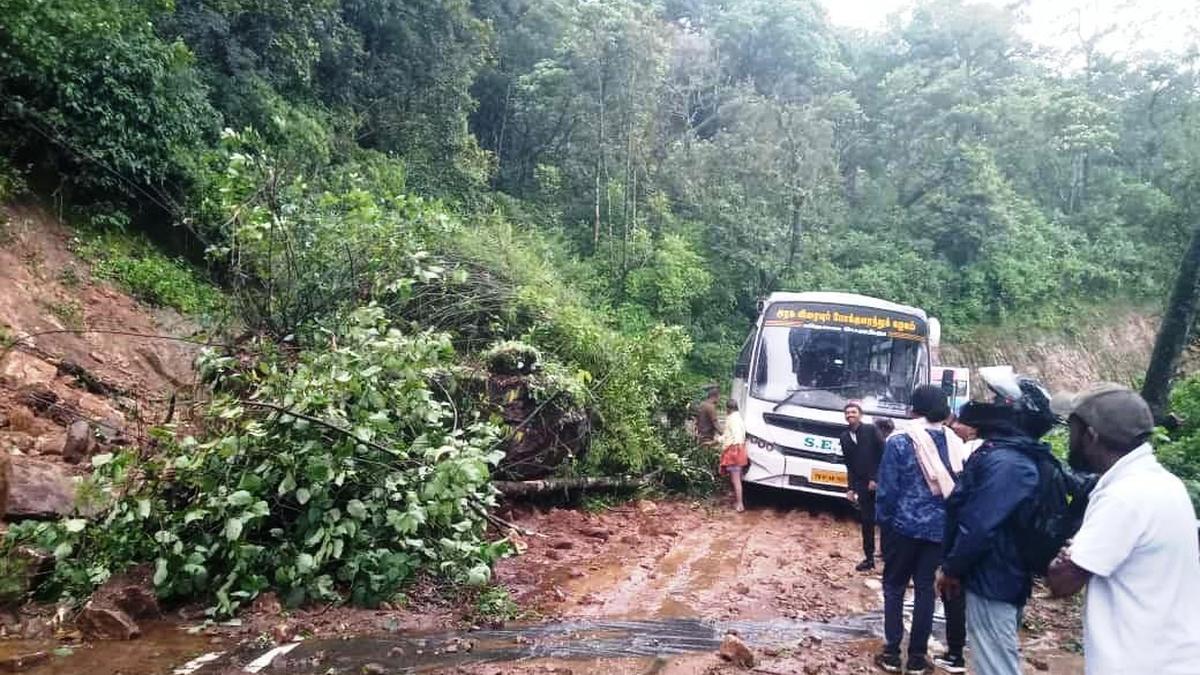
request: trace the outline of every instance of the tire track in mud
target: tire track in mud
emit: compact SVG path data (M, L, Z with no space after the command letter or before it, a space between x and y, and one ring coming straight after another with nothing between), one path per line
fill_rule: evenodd
M847 519L789 509L762 507L742 513L677 508L667 504L661 514L639 514L621 525L627 530L637 529L638 536L623 536L585 560L566 561L569 571L564 575L561 567L542 576L553 581L554 613L564 617L744 619L822 619L874 608L876 594L864 585L865 578L853 572L859 541L857 524Z
M694 528L674 538L669 549L655 560L642 562L630 569L627 563L614 560L598 574L594 572L569 589L572 594L582 595L585 603L578 607L580 616L605 616L635 618L692 618L704 616L705 596L716 590L720 579L738 568L748 546L748 538L744 531L732 531L726 527L713 528ZM756 514L745 513L737 516L741 521L754 519ZM610 583L623 574L624 578L619 583Z

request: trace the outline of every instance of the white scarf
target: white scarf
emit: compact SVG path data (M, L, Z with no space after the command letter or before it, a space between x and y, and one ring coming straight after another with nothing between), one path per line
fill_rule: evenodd
M905 432L913 443L917 460L927 484L933 495L947 498L955 487L955 480L941 460L935 441L927 430ZM950 469L956 475L961 472L965 455L961 441L957 443L951 442L952 433L943 432L947 439L947 446Z

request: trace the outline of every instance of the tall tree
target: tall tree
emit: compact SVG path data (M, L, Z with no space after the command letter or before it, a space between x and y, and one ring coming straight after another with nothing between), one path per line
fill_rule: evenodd
M1156 420L1162 421L1166 412L1171 383L1176 374L1181 354L1188 341L1191 329L1196 319L1200 281L1200 226L1192 234L1191 241L1180 263L1154 347L1141 393L1149 404Z

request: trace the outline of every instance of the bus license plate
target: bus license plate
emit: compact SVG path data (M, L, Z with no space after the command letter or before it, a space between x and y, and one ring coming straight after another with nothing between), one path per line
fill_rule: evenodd
M813 483L846 487L848 484L846 472L813 469L810 474L810 481Z

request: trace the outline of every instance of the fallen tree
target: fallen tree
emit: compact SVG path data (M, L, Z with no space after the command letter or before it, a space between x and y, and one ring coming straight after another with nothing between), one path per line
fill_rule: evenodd
M655 474L640 477L596 477L554 478L526 481L496 481L492 484L501 494L511 497L527 496L547 493L599 489L635 489L648 485Z
M112 574L139 563L152 563L156 593L165 599L209 598L215 615L229 615L267 589L276 589L289 605L342 600L369 607L390 599L417 573L432 573L455 583L484 584L490 577L490 564L509 550L506 540L492 542L485 536L496 494L489 479L499 457L500 427L480 419L459 426L456 412L431 389L429 373L444 367L454 354L444 333L404 334L392 327L379 307L366 307L336 318L304 339L309 347L294 354L273 353L268 344L259 345L259 357L245 360L211 352L202 359L202 372L215 392L196 436L177 440L164 431L153 455L133 449L93 456L94 473L85 493L112 495L111 507L96 521L74 516L58 522L26 522L13 525L3 543L8 547L31 544L53 552L59 563L44 587L47 596L82 598Z

